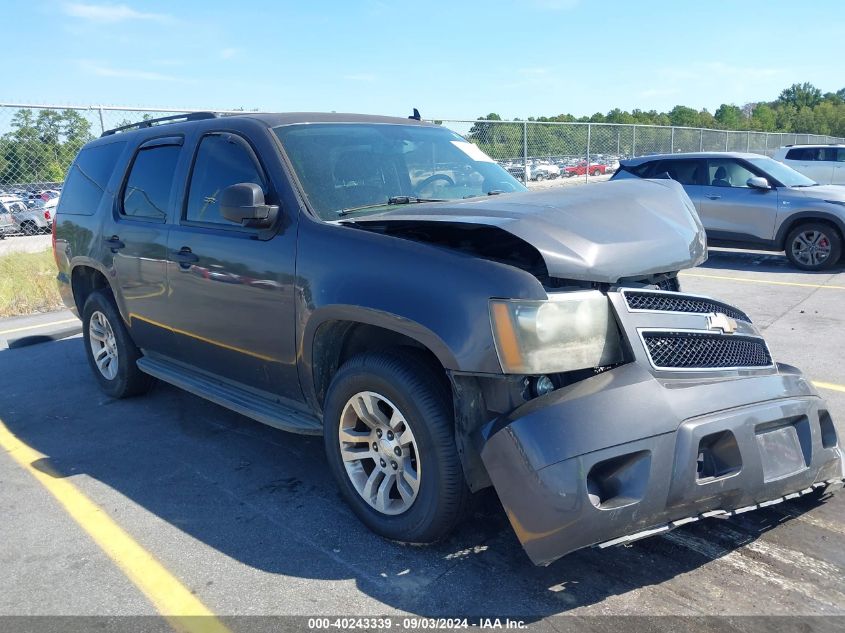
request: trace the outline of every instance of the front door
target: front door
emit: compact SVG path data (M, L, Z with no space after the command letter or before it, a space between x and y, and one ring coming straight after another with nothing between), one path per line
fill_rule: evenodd
M774 230L778 207L777 189L763 190L748 187L747 182L750 177L763 175L754 171L745 162L732 158L707 158L706 182L702 190L700 216L709 237L713 239L747 242L764 242L774 239Z
M236 225L221 217L219 201L222 190L236 183L255 183L262 187L268 204L278 204L278 199L255 153L245 138L233 133L206 133L199 141L180 219L171 231L168 243L168 263L170 322L176 337L180 360L218 376L264 392L296 401L302 400L296 367L294 281L296 235L294 230L280 230L270 240L255 230Z
M114 214L106 219L102 234L104 259L113 272L113 281L118 287L116 297L120 311L127 324L134 341L142 350L173 355L173 338L167 327L167 288L166 277L168 216L173 200L173 182L182 142L181 136L147 141L136 152L117 200Z

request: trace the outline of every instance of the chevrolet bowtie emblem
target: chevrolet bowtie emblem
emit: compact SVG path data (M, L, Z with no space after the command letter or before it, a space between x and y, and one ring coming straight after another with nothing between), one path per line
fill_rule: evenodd
M708 328L712 330L720 330L726 334L731 334L735 332L737 328L737 321L722 313L712 313L707 317L708 323Z

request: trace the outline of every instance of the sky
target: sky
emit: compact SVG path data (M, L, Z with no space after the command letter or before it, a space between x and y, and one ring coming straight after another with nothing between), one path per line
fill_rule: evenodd
M613 107L667 110L678 104L714 111L721 104L772 100L791 83L809 81L826 92L845 88L845 66L840 55L845 28L845 3L841 0L796 1L767 0L648 1L586 0L392 0L231 1L207 0L101 2L48 0L3 1L4 45L0 102L73 105L120 105L180 108L328 111L407 115L416 106L426 118L473 119L494 111L504 118L605 113Z

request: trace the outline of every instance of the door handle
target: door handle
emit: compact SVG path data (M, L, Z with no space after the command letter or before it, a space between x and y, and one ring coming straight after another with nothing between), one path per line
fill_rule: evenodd
M706 194L706 197L711 200L717 200L721 198L721 195L713 194Z
M104 240L108 246L112 253L117 253L118 250L125 248L125 243L123 243L117 235L114 235Z
M184 246L178 251L174 251L173 256L181 268L186 270L190 268L191 265L199 261L199 257L192 253L190 247Z

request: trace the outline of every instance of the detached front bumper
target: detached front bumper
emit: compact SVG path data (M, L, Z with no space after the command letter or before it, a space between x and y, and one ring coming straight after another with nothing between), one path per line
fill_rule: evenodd
M547 564L572 551L590 545L624 542L661 532L704 516L744 511L808 492L814 484L844 480L843 456L827 406L797 369L781 365L777 374L728 379L659 379L636 362L613 369L529 402L481 430L481 457L518 537L534 564Z

